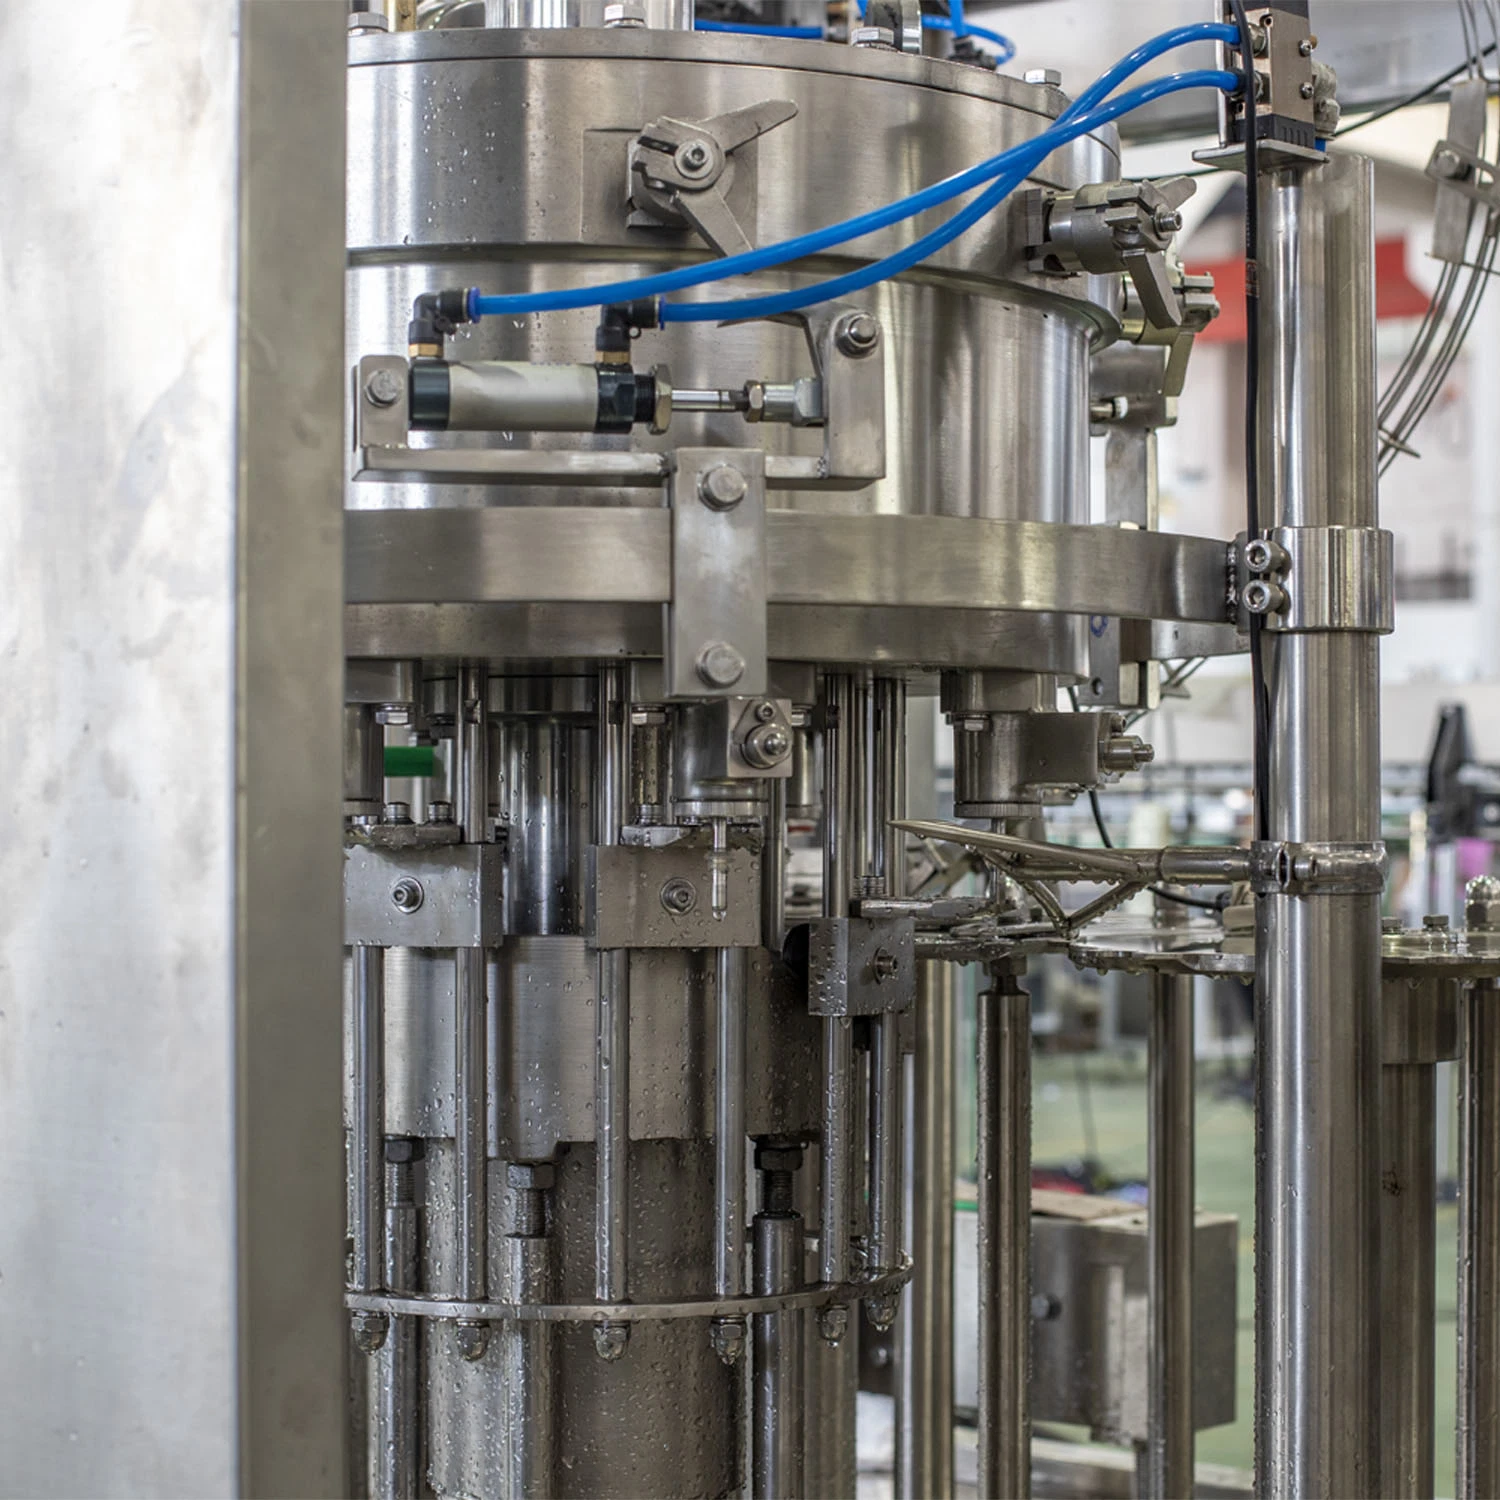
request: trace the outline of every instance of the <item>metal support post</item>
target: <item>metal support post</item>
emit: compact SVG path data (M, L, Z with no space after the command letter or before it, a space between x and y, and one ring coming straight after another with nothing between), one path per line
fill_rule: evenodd
M1031 1242L1031 1032L1030 999L1013 974L996 970L991 989L979 996L977 1027L978 1081L978 1250L979 1346L978 1377L978 1489L981 1496L1025 1500L1030 1496Z
M551 1328L542 1321L518 1321L507 1324L501 1332L507 1412L506 1432L510 1480L508 1495L515 1500L547 1500L556 1493L554 1420L555 1376L552 1364ZM520 1303L544 1303L552 1299L551 1243L547 1231L545 1195L553 1174L552 1166L516 1165L510 1169L515 1204L514 1231L504 1239L505 1297Z
M895 1494L898 1500L949 1500L953 1493L953 1212L954 1142L953 1097L955 1013L954 970L950 964L929 961L918 964L915 1051L912 1058L905 1139L906 1247L913 1263L912 1279L903 1297L897 1325Z
M1500 982L1484 980L1475 983L1468 1003L1463 1071L1463 1143L1460 1184L1458 1350L1459 1417L1456 1491L1461 1500L1480 1500L1500 1493Z
M352 1245L349 1280L351 1291L371 1291L380 1287L381 1271L384 1115L384 948L357 945L352 951L353 973L353 1015L352 1038L354 1086L350 1148L350 1237Z
M1194 1492L1193 1350L1194 1110L1193 976L1152 972L1149 1050L1148 1343L1148 1435L1144 1494L1154 1500L1180 1500Z
M595 1296L602 1302L624 1301L628 1295L630 993L629 950L607 950L598 953L598 998L596 1008L595 1107L596 1188L595 1249ZM598 818L597 841L601 846L617 845L627 813L629 774L627 749L629 732L625 668L615 664L599 670ZM596 1347L602 1358L619 1357L629 1336L628 1324L609 1324L596 1328Z
M420 1325L417 1319L393 1314L384 1344L372 1357L372 1383L376 1391L375 1438L372 1448L374 1471L371 1478L371 1500L419 1500L419 1375ZM414 1293L419 1290L419 1229L412 1165L422 1143L393 1137L384 1143L385 1206L384 1245L384 1285L393 1292Z
M794 1500L803 1495L804 1410L803 1406L804 1316L791 1312L760 1315L754 1319L753 1348L752 1494L755 1500ZM755 1292L763 1296L795 1291L802 1285L803 1221L791 1208L791 1173L766 1172L768 1209L756 1215L754 1226ZM771 1200L785 1186L785 1202L772 1209Z
M772 954L781 955L785 940L786 887L789 855L787 841L787 781L777 776L766 780L767 802L762 862L763 944Z
M1268 889L1263 883L1257 896L1257 1121L1256 1332L1257 1493L1273 1497L1359 1497L1380 1493L1376 1342L1379 1336L1377 1183L1380 956L1379 895L1373 891ZM1368 159L1332 155L1323 166L1272 169L1260 180L1260 525L1265 527L1372 527L1376 524L1372 171ZM1269 701L1266 826L1272 845L1327 842L1358 845L1374 856L1379 838L1379 650L1372 629L1264 630L1264 689Z
M748 950L735 948L716 949L716 1065L714 1098L715 1182L714 1280L716 1297L738 1297L743 1291L745 1256L745 1024Z

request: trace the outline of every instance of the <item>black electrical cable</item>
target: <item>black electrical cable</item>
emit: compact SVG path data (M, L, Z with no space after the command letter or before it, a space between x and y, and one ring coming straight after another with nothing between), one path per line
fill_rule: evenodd
M1147 889L1153 894L1164 900L1178 904L1219 913L1223 909L1219 902L1184 896L1157 886L1152 886ZM1089 789L1088 796L1097 831L1105 849L1112 849L1116 847L1107 830L1096 789Z
M1421 103L1471 69L1471 61L1467 59L1417 91L1393 103L1340 127L1334 134L1338 138L1414 105ZM1494 54L1498 48L1492 43L1480 49L1480 56Z
M1252 35L1243 0L1229 0L1242 38L1241 57L1244 80L1244 115L1246 203L1246 265L1245 468L1247 535L1254 539L1260 532L1258 471L1259 325L1258 249L1259 245L1259 175L1255 75L1252 58ZM1265 675L1261 617L1251 614L1249 628L1253 716L1253 775L1256 839L1269 838L1269 800L1267 750L1270 733L1269 695Z

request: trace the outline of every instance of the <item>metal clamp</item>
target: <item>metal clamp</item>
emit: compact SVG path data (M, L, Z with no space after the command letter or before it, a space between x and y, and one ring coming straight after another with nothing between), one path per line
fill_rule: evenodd
M504 936L503 905L504 846L485 843L429 848L383 849L355 843L346 848L344 870L345 944L392 947L469 948L497 946Z
M1384 843L1300 843L1261 841L1250 846L1250 886L1256 894L1308 895L1379 894L1384 890L1388 861Z
M1389 634L1394 628L1393 570L1394 557L1392 533L1375 527L1278 527L1256 538L1240 537L1238 549L1242 572L1237 593L1242 626L1247 627L1250 614L1263 616L1266 630L1290 632L1356 631Z
M589 848L589 908L585 922L590 944L601 949L662 948L757 947L761 942L761 894L760 855L752 849L733 845L716 856L702 841L684 840L660 847L621 844ZM713 859L721 859L726 891L725 909L716 916L712 908Z
M904 1011L913 1003L916 982L915 923L911 917L877 919L837 917L812 921L809 930L809 1010L814 1015L838 1017L875 1015Z

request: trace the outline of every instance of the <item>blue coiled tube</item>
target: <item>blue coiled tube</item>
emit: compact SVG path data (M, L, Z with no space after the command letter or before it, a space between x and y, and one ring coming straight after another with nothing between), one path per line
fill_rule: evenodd
M990 188L940 226L901 250L855 271L791 291L714 302L662 303L661 322L724 321L771 317L847 296L894 276L931 257L991 212L1058 146L1122 114L1167 95L1198 87L1216 87L1232 93L1240 86L1240 75L1222 70L1197 70L1156 80L1086 114L1065 118L1050 130L1004 155L1013 158Z
M474 289L468 295L469 318L579 309L679 291L784 264L842 245L938 206L1007 172L1022 152L1029 162L1034 151L1042 146L1040 160L1059 145L1161 95L1147 92L1168 80L1160 80L1112 104L1098 115L1082 113L1086 100L1098 100L1140 66L1176 46L1198 41L1234 41L1238 32L1224 23L1202 23L1176 28L1138 48L1093 84L1054 126L1040 136L899 201L810 233L732 256L632 280L553 291L487 296ZM1179 76L1196 80L1176 87L1238 87L1237 75L1208 70Z

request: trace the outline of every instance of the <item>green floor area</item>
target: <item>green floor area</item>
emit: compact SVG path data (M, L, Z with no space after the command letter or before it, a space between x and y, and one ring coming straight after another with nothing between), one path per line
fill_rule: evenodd
M1226 1065L1200 1064L1197 1091L1196 1199L1201 1208L1238 1215L1240 1226L1237 1422L1199 1433L1196 1451L1200 1461L1250 1468L1252 1454L1253 1340L1253 1126L1250 1105L1226 1086ZM1038 1055L1034 1061L1034 1161L1052 1163L1085 1156L1092 1142L1103 1170L1114 1179L1140 1179L1147 1167L1146 1079L1143 1055L1086 1054L1081 1057ZM1436 1495L1452 1495L1454 1462L1456 1275L1456 1211L1451 1204L1438 1208L1437 1299ZM1238 1060L1230 1066L1241 1072L1247 1064Z

